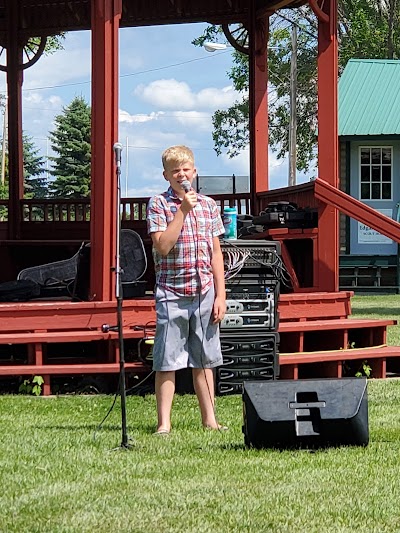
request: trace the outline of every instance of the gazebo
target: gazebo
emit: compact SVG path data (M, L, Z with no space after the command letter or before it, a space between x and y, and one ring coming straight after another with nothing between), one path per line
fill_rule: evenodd
M7 74L9 139L9 184L8 221L0 224L0 248L5 259L5 271L15 276L15 258L33 246L62 244L69 245L83 238L91 242L90 295L88 302L38 301L18 304L0 303L0 344L13 344L24 348L17 364L7 358L0 364L0 376L41 374L45 378L44 394L50 393L50 378L54 375L90 374L114 374L118 372L118 346L116 333L102 331L102 325L115 322L116 307L114 269L116 250L117 191L113 146L118 140L118 60L120 27L205 22L221 24L232 45L240 47L231 28L240 24L248 35L250 119L250 194L247 199L252 213L258 213L269 201L279 198L318 208L318 227L310 231L267 232L259 238L278 239L282 246L282 256L292 277L293 293L281 296L280 309L281 359L281 377L301 378L303 367L325 376L342 376L342 362L351 359L365 359L365 349L372 348L368 354L376 377L386 377L386 359L400 356L400 348L383 346L386 342L386 329L393 321L349 321L351 292L338 292L338 210L356 218L399 242L400 225L338 190L337 63L337 0L160 0L148 3L119 0L0 0L0 44L7 52L7 63L1 67ZM22 128L21 93L24 69L40 59L47 37L61 31L91 30L92 40L92 183L90 205L90 221L84 218L70 230L63 221L45 215L55 206L50 202L43 206L44 218L42 225L33 225L29 214L35 202L23 200ZM308 3L318 22L318 179L305 185L270 191L268 181L268 112L267 89L268 75L267 56L269 17L277 10L295 8ZM124 337L139 343L154 320L153 299L149 297L124 301ZM97 343L92 358L50 355L49 344L78 342ZM135 220L123 214L123 224L144 234L146 199L132 199L130 213L139 214ZM311 243L300 271L290 251L290 243L299 241ZM126 363L128 371L145 373L149 369L139 360ZM219 202L240 205L240 199L227 195ZM311 269L312 275L303 280L298 272ZM345 350L355 340L360 350ZM328 358L320 352L342 350ZM39 37L33 52L30 44L33 37ZM66 221L73 227L67 208Z

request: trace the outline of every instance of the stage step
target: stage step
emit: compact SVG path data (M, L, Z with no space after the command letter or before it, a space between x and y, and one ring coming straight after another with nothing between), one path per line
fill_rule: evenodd
M371 373L369 377L376 378L386 378L388 372L393 372L398 373L400 370L400 346L370 346L365 348L355 349L335 350L295 353L280 353L280 379L298 379L311 378L342 377L351 373L353 377L357 371L363 372L362 368L364 364L368 365L371 369Z
M331 292L325 292L281 294L279 300L279 307L280 323L290 321L335 319L346 318L351 315L351 304L350 300L354 293L350 291Z
M119 344L117 331L103 332L103 325L116 323L116 302L79 302L41 301L37 302L0 304L0 377L40 375L44 378L43 395L51 394L51 377L58 375L98 374L119 374ZM279 329L280 377L292 378L355 375L366 360L371 368L373 377L386 377L387 372L400 372L400 347L386 347L386 328L396 324L396 320L352 319L350 300L353 292L343 292L333 293L298 293L281 295L278 308L280 317ZM141 339L154 335L155 319L154 299L149 298L124 301L123 308L124 335L127 359L127 372L145 373L150 371L150 366L141 359ZM251 337L252 333L247 330L243 335Z
M294 322L289 322L281 323L279 327L279 332L291 332L299 330L305 331L336 330L362 328L377 328L391 326L397 324L397 320L387 319L357 319L347 318L345 319L319 320L314 320Z
M299 352L315 352L323 350L338 350L363 348L371 346L384 345L387 341L387 327L397 324L397 320L363 319L355 319L347 318L345 319L319 320L314 320L280 323L279 327L280 339L280 352L294 353Z
M57 364L35 365L16 365L0 366L0 376L13 375L65 375L88 374L107 374L112 373L117 374L120 369L119 363L86 363L84 364ZM140 362L129 362L125 364L125 371L130 372L144 373L150 371L150 367Z

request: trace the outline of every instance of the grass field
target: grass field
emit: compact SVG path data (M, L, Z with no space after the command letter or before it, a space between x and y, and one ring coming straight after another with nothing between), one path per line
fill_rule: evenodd
M51 533L172 532L272 532L281 533L400 532L400 468L400 379L368 381L370 442L366 448L338 447L329 449L286 451L245 449L242 431L242 400L240 396L217 397L217 413L219 420L231 428L227 433L208 432L201 429L196 399L192 395L176 396L173 414L173 432L169 438L154 437L155 421L155 395L127 397L128 432L132 440L132 450L121 450L121 418L119 400L102 427L98 427L112 403L113 397L105 395L42 397L0 395L0 473L1 486L0 509L0 533L33 533L47 531ZM355 296L352 301L353 317L399 318L400 296ZM400 325L389 328L389 344L400 344Z
M400 321L400 295L363 295L359 296L354 296L351 301L352 311L351 317L355 318L371 318L394 319ZM400 345L400 325L388 327L388 344L395 345Z
M105 396L72 396L56 397L0 396L0 469L1 475L0 532L100 532L291 532L398 532L400 528L400 487L399 470L400 440L400 380L369 381L369 407L370 443L367 448L339 447L330 449L286 451L245 449L242 431L242 401L240 396L217 398L217 413L220 420L231 427L227 434L201 430L196 400L192 395L176 396L173 415L173 431L169 439L152 436L155 420L155 400L153 395L128 397L128 431L134 442L131 451L111 450L121 443L119 401L100 431L94 432L111 404L113 398Z

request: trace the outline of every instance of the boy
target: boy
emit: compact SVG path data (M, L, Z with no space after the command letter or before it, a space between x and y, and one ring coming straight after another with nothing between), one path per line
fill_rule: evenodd
M171 410L175 387L175 371L182 368L192 367L194 388L198 399L203 427L213 429L227 429L217 423L214 407L214 387L213 368L223 363L219 338L219 325L226 312L223 257L218 236L224 233L224 227L215 200L197 193L190 187L196 175L193 152L185 146L172 146L162 153L163 175L170 185L167 191L150 199L147 210L148 231L152 238L156 277L155 297L156 301L157 325L153 353L153 368L156 372L155 386L158 420L156 434L168 435L171 429Z

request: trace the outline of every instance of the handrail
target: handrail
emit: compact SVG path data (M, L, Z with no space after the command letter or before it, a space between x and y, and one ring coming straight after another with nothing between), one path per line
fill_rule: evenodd
M384 215L375 209L336 188L321 178L316 178L315 183L315 196L321 201L334 207L343 213L370 227L379 233L386 236L396 242L400 242L400 224L396 221Z
M42 198L24 199L20 201L21 219L23 223L28 222L63 223L88 222L90 218L90 198L68 199ZM315 207L319 201L314 197L314 182L309 182L304 184L267 191L258 194L260 208L264 209L269 202L286 200L298 203L299 207ZM150 197L137 197L135 198L121 198L121 217L123 221L146 221L146 209ZM250 214L251 193L234 193L226 194L212 194L222 214L225 207L236 207L238 214ZM8 214L8 200L0 199L0 221L7 222Z
M20 203L22 222L43 222L47 223L78 222L86 222L90 220L90 198L68 199L40 198L42 199L23 199ZM136 198L121 198L121 216L123 221L146 221L146 208L150 197L138 197ZM235 194L220 194L212 195L223 214L224 207L236 207L239 214L250 214L250 193L237 193ZM8 200L0 200L0 220L7 221L8 207Z

